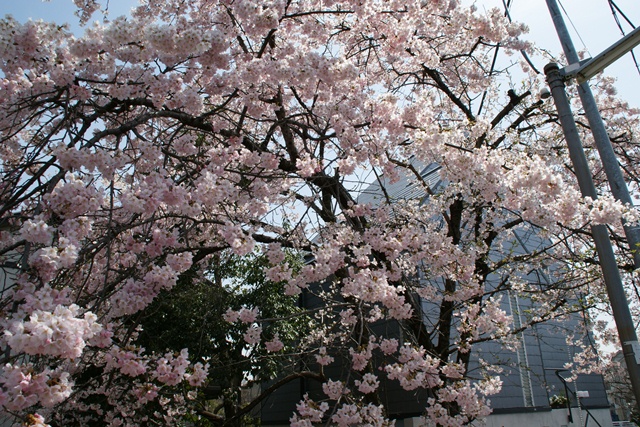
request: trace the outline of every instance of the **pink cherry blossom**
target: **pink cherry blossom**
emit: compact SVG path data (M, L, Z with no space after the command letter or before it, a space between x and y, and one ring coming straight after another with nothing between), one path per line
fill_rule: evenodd
M262 327L255 325L250 325L247 329L243 336L245 342L251 345L254 345L259 343L261 339Z
M265 346L268 352L277 352L283 349L284 345L277 335L271 340L265 342Z
M73 304L68 307L60 305L56 306L53 312L36 310L31 314L28 321L12 321L5 332L5 339L7 343L15 353L23 352L30 355L43 354L71 359L80 357L86 345L86 341L92 338L102 330L102 326L96 322L97 318L92 312L86 312L79 318L80 307Z

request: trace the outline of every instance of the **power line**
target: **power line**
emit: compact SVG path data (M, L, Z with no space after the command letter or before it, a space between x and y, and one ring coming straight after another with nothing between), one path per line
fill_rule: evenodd
M560 0L558 0L558 4L559 4L564 14L571 25L583 46L584 49L588 52L589 50L581 36L578 30L574 24L564 6Z
M622 16L629 25L634 29L636 28L635 26L626 15L613 0L609 0L608 2L613 14L616 21L623 35L625 35L624 29L622 28L618 17L616 11L622 15Z
M608 0L608 3L615 21L623 36L626 35L619 18L618 13L622 16L627 23L634 29L636 28L635 26L627 16L613 0ZM633 59L636 69L640 75L640 67L637 59L633 50L630 51L631 55Z

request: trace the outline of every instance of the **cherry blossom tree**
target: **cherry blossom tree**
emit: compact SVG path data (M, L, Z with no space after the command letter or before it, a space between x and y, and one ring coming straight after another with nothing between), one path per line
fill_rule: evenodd
M511 86L492 64L496 48L510 54L531 47L519 39L525 27L507 22L499 10L481 11L457 1L209 0L142 0L129 16L89 25L81 37L54 23L0 20L1 109L0 255L7 272L16 276L3 290L1 407L27 425L174 425L196 413L214 425L234 425L269 393L293 378L306 377L321 384L323 397L306 396L290 419L293 427L322 422L340 425L388 425L377 391L381 380L397 381L405 390L429 390L425 414L432 425L459 426L490 414L489 396L500 388L497 376L474 381L468 374L475 344L491 339L516 347L518 333L535 324L601 305L600 277L589 236L590 223L610 224L622 268L630 262L619 219L635 221L636 212L606 196L596 154L588 152L604 197L594 201L581 199L552 106L534 96L543 86L542 78L524 63L524 83ZM224 407L218 414L201 409L200 403L223 357L212 353L206 361L190 348L166 352L145 333L145 319L163 301L215 284L215 260L232 252L238 258L257 253L266 258L265 283L276 284L286 312L271 310L268 301L226 298L223 318L239 351L233 356L254 367L278 362L282 376L249 402ZM631 183L637 183L637 112L615 98L604 78L599 97ZM517 327L500 302L513 293L533 302ZM528 254L513 251L514 232L539 236L538 243ZM373 325L390 321L404 329L404 342L377 332ZM101 7L99 1L75 1L83 24ZM303 318L311 333L280 335L277 329ZM403 179L411 184L413 197L399 198L389 189ZM437 164L440 186L423 178L423 167ZM324 368L337 360L352 368L335 378ZM526 278L533 271L545 271L552 280L543 286ZM305 311L292 308L305 296L322 303ZM374 189L378 197L364 202L363 194Z

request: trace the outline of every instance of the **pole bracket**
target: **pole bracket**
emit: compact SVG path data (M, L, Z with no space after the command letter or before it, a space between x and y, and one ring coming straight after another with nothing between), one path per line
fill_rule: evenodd
M587 58L577 62L569 65L559 70L560 74L566 83L571 83L572 79L577 78L584 65L588 63L593 58Z

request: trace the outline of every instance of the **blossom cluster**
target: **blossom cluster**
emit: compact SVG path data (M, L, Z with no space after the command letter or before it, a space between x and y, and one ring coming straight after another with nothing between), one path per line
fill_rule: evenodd
M68 372L57 370L53 371L48 368L40 372L36 372L32 364L20 365L6 364L2 369L2 376L0 394L0 405L8 411L21 411L37 404L50 408L62 402L71 394L73 383Z
M7 326L4 339L14 354L25 353L31 355L46 355L70 359L74 359L80 357L88 341L101 332L102 326L97 321L96 315L90 312L85 312L82 317L78 317L81 308L76 305L64 306L58 304L52 312L36 310L31 313L28 321L19 320L11 321Z

